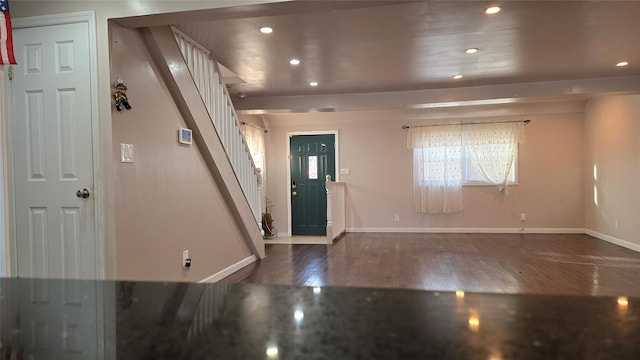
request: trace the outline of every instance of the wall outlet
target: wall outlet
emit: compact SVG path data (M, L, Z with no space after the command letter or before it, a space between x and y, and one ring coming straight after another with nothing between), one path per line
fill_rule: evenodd
M186 268L189 268L191 265L191 259L189 255L189 250L184 250L182 256L182 266Z
M400 217L398 213L395 213L394 216L394 221L398 222L400 219Z
M522 222L526 221L526 213L521 213L520 216L520 221Z
M619 229L619 220L617 219L616 218L614 223L615 229Z

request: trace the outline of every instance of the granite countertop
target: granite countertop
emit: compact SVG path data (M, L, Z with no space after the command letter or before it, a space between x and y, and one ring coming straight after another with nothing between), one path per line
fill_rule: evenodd
M346 359L640 359L640 298L459 293L382 289L213 284L7 279L0 281L0 334L3 358L10 354L39 359Z

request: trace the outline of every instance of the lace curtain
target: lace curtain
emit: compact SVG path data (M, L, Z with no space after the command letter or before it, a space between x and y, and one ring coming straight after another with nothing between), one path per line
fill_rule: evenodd
M423 127L412 128L408 130L407 146L413 150L413 190L416 212L429 213L450 213L462 210L462 126L458 125L451 126Z
M470 162L487 182L498 185L500 191L506 190L508 179L516 159L518 144L524 142L524 123L493 123L466 125L458 125L411 127L407 135L407 146L413 150L413 192L416 211L423 213L449 213L463 210L462 197L463 169L465 155L469 157Z
M506 191L506 189L510 174L514 165L518 144L524 142L524 123L520 122L516 123L491 123L466 126L464 130L463 141L465 143L471 162L478 172L488 182L499 186L499 191Z

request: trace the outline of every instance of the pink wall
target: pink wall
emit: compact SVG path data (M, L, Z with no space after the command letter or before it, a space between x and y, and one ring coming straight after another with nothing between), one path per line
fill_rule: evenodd
M463 188L464 211L456 214L428 215L415 213L412 198L412 153L406 148L405 131L400 128L403 124L427 124L428 115L405 111L383 111L268 115L267 154L270 176L266 195L273 201L273 216L279 233L287 233L287 131L339 130L340 168L350 168L351 175L341 175L340 180L347 184L347 228L354 230L383 230L420 231L426 228L472 229L521 228L520 213L527 213L526 228L545 229L580 229L584 228L583 173L583 155L584 141L582 112L554 113L553 108L540 104L535 112L528 107L529 112L511 116L496 116L472 119L476 121L531 118L532 123L526 127L526 142L520 146L518 185L509 188L510 195L504 197L494 186L467 186ZM447 114L451 118L437 121L455 122L454 114ZM394 213L400 214L400 221L394 221Z
M627 95L625 96L612 96L595 99L589 102L586 111L585 186L585 216L586 228L600 234L630 243L632 247L640 251L640 95ZM597 204L594 198L594 188L597 189ZM618 228L616 229L616 220L618 220Z
M127 93L133 107L132 111L112 112L113 132L113 163L115 178L116 275L118 279L185 281L197 281L214 274L251 255L238 227L195 144L191 146L180 145L177 141L177 130L185 124L157 70L150 62L150 57L138 31L111 24L111 38L112 82L121 77L129 87ZM120 143L134 144L135 150L135 163L120 163ZM189 249L193 264L190 270L184 271L181 265L182 252Z

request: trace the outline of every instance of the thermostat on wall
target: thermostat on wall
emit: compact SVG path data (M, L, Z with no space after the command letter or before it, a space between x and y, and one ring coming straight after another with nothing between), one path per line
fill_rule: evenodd
M188 145L192 144L192 130L184 128L180 128L179 131L179 143L184 144L188 144Z

